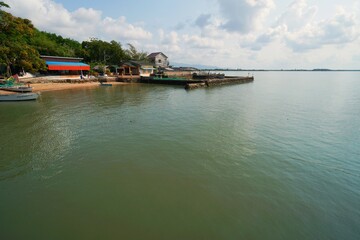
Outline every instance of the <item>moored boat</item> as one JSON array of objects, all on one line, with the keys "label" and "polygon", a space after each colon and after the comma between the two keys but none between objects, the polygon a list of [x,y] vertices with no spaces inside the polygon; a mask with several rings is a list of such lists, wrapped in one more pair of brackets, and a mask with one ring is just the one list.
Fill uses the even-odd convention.
[{"label": "moored boat", "polygon": [[37,99],[39,95],[36,93],[18,93],[16,94],[1,94],[0,97],[0,101],[26,101],[35,100]]},{"label": "moored boat", "polygon": [[14,92],[21,92],[23,93],[28,92],[32,92],[32,87],[24,86],[1,86],[0,89],[1,90],[9,91]]},{"label": "moored boat", "polygon": [[112,84],[110,83],[106,83],[100,82],[100,86],[112,86]]}]

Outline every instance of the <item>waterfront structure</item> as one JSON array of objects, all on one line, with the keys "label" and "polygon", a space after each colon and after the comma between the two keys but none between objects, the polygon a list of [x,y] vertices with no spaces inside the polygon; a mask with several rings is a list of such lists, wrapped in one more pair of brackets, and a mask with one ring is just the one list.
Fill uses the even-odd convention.
[{"label": "waterfront structure", "polygon": [[164,54],[161,52],[156,52],[149,54],[147,57],[153,65],[154,66],[156,67],[167,68],[169,65],[168,57]]},{"label": "waterfront structure", "polygon": [[153,74],[154,69],[152,65],[148,63],[141,62],[135,61],[122,62],[118,70],[119,71],[119,75],[126,76],[133,76],[148,77],[152,74]]},{"label": "waterfront structure", "polygon": [[47,67],[47,71],[48,73],[57,74],[67,74],[72,75],[72,74],[76,75],[81,74],[82,76],[82,71],[88,71],[90,70],[90,66],[86,64],[81,62],[84,58],[65,57],[53,56],[46,56],[42,55],[41,57],[45,62]]}]

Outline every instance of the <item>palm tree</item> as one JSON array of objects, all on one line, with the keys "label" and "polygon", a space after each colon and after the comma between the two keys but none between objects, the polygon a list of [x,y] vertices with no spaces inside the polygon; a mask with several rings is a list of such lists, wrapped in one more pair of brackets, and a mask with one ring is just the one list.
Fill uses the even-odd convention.
[{"label": "palm tree", "polygon": [[10,6],[2,1],[0,1],[0,8],[3,7],[10,8]]},{"label": "palm tree", "polygon": [[127,55],[129,56],[131,60],[140,61],[142,61],[146,60],[148,54],[146,53],[148,52],[138,52],[137,50],[132,44],[128,43],[129,49],[126,50]]}]

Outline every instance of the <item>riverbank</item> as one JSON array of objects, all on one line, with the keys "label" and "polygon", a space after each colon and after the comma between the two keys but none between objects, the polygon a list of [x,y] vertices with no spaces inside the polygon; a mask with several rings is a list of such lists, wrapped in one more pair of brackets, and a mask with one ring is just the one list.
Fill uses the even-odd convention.
[{"label": "riverbank", "polygon": [[[29,85],[33,88],[33,92],[37,92],[56,91],[61,90],[72,89],[87,88],[100,87],[100,86],[99,82],[85,82],[83,83],[36,83]],[[111,82],[112,85],[123,85],[128,83],[116,82]]]},{"label": "riverbank", "polygon": [[[122,85],[132,83],[150,83],[178,85],[186,85],[186,89],[192,89],[202,87],[206,87],[214,85],[218,85],[234,83],[244,83],[253,81],[253,77],[226,77],[219,79],[210,79],[210,75],[205,75],[209,78],[203,79],[192,79],[192,72],[184,71],[180,71],[176,72],[166,72],[167,77],[160,79],[155,79],[146,78],[143,80],[138,76],[114,76],[102,78],[88,77],[81,78],[76,75],[52,76],[28,78],[20,78],[20,82],[33,88],[33,92],[38,92],[57,91],[62,90],[84,88],[99,87],[99,81],[109,82],[113,85]],[[0,94],[11,94],[11,92],[0,90]],[[182,78],[177,81],[172,78],[178,78]]]}]

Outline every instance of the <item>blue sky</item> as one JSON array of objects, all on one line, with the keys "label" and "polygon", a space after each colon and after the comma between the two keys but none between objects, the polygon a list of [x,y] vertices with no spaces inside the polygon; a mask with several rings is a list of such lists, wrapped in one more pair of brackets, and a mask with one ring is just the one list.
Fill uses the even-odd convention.
[{"label": "blue sky", "polygon": [[163,51],[169,58],[171,63],[199,64],[213,66],[235,68],[262,68],[271,69],[316,68],[351,69],[360,69],[360,2],[356,0],[229,0],[165,0],[152,1],[146,0],[118,1],[112,0],[93,1],[77,0],[5,0],[11,7],[10,12],[17,16],[30,19],[37,28],[81,41],[94,37],[107,41],[116,40],[126,47],[126,43],[131,43],[141,50],[148,52]]}]

